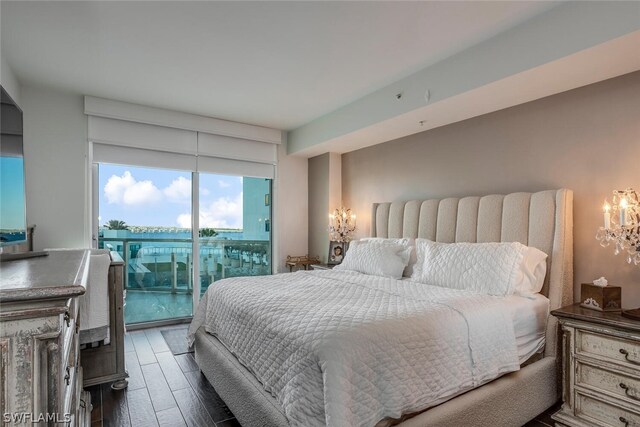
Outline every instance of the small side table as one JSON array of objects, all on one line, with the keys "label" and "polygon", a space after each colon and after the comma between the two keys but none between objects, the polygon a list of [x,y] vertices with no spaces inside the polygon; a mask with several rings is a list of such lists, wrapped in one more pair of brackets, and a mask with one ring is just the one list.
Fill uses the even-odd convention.
[{"label": "small side table", "polygon": [[563,404],[561,409],[552,416],[558,426],[584,427],[589,426],[615,426],[628,427],[640,424],[640,322],[623,317],[620,313],[603,312],[582,308],[578,303],[551,312],[559,321],[563,336],[562,340],[563,354]]},{"label": "small side table", "polygon": [[289,271],[292,272],[294,268],[299,267],[303,267],[306,271],[309,266],[315,263],[319,263],[319,257],[309,257],[309,254],[304,256],[287,256],[286,264],[289,268]]},{"label": "small side table", "polygon": [[319,263],[317,264],[312,264],[311,267],[312,270],[331,270],[338,264],[331,264]]}]

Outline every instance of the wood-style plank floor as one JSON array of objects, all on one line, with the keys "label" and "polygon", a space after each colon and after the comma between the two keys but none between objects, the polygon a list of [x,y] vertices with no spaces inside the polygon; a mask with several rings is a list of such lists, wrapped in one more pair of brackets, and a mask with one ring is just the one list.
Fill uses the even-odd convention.
[{"label": "wood-style plank floor", "polygon": [[551,419],[551,415],[558,411],[561,405],[561,402],[554,405],[546,411],[536,417],[525,425],[524,427],[554,427],[556,422]]},{"label": "wood-style plank floor", "polygon": [[[125,341],[127,370],[130,376],[128,389],[124,391],[112,391],[109,384],[87,388],[91,393],[93,406],[92,417],[92,427],[104,426],[143,427],[185,426],[192,427],[240,427],[239,423],[208,381],[201,373],[191,353],[173,356],[160,331],[171,327],[164,327],[136,331],[126,334]],[[559,409],[558,404],[528,423],[523,427],[553,427],[554,423],[549,416]],[[176,328],[185,328],[180,325]]]},{"label": "wood-style plank floor", "polygon": [[92,397],[92,427],[104,426],[145,427],[172,426],[205,427],[237,427],[241,425],[200,371],[191,353],[173,356],[160,331],[172,327],[163,327],[130,332],[125,336],[126,364],[130,376],[127,391],[115,391],[110,389],[110,383],[88,388]]}]

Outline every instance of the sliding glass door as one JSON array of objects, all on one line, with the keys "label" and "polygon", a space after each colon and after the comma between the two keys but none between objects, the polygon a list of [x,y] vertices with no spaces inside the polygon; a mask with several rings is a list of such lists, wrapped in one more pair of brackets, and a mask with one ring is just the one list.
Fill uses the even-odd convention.
[{"label": "sliding glass door", "polygon": [[[125,283],[126,295],[125,321],[128,325],[192,317],[194,305],[209,286],[224,278],[241,276],[272,274],[271,229],[271,179],[202,173],[167,169],[97,163],[97,184],[94,188],[97,203],[98,247],[117,251],[125,261]],[[198,211],[198,234],[192,232],[194,210]]]},{"label": "sliding glass door", "polygon": [[200,263],[200,283],[201,293],[205,292],[208,287],[217,280],[230,277],[271,274],[271,179],[232,176],[201,173],[199,177],[199,218],[200,236],[199,241]]},{"label": "sliding glass door", "polygon": [[192,268],[193,264],[191,215],[192,197],[191,172],[130,166],[113,165],[103,163],[98,165],[98,210],[98,246],[118,252],[125,262],[125,282],[126,296],[125,323],[129,324],[181,318],[192,316],[193,309],[192,298],[193,291]]}]

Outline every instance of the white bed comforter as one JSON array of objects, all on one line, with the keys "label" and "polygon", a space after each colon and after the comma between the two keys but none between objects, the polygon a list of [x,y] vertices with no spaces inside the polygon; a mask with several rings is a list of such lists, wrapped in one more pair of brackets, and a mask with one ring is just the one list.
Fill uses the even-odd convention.
[{"label": "white bed comforter", "polygon": [[423,410],[511,371],[520,369],[511,317],[500,298],[346,271],[302,271],[271,276],[231,278],[212,284],[202,299],[190,328],[190,341],[200,326],[218,338],[282,405],[291,426],[373,426],[382,419]]}]

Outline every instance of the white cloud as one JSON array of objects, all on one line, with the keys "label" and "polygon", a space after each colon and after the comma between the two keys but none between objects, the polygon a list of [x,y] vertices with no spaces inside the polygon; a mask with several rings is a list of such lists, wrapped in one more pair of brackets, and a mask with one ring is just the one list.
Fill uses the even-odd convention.
[{"label": "white cloud", "polygon": [[231,184],[223,180],[218,180],[218,184],[220,188],[227,188],[231,186]]},{"label": "white cloud", "polygon": [[115,204],[136,205],[154,203],[162,199],[162,192],[150,180],[138,181],[133,177],[130,171],[125,171],[122,176],[112,175],[108,180],[104,188],[105,195],[109,204]]},{"label": "white cloud", "polygon": [[[222,197],[217,199],[210,203],[200,207],[199,224],[201,228],[242,228],[243,224],[243,194],[241,193],[234,198]],[[181,227],[191,227],[191,214],[182,214],[177,217],[177,224]]]},{"label": "white cloud", "polygon": [[210,195],[210,191],[207,189],[203,187],[200,187],[199,191],[201,196],[206,196]]},{"label": "white cloud", "polygon": [[177,223],[179,227],[186,228],[191,228],[192,224],[191,223],[191,215],[189,214],[180,214],[177,218]]},{"label": "white cloud", "polygon": [[177,177],[179,178],[173,180],[169,186],[163,189],[163,193],[168,197],[169,201],[178,202],[190,202],[191,198],[191,180],[186,178],[182,176]]}]

